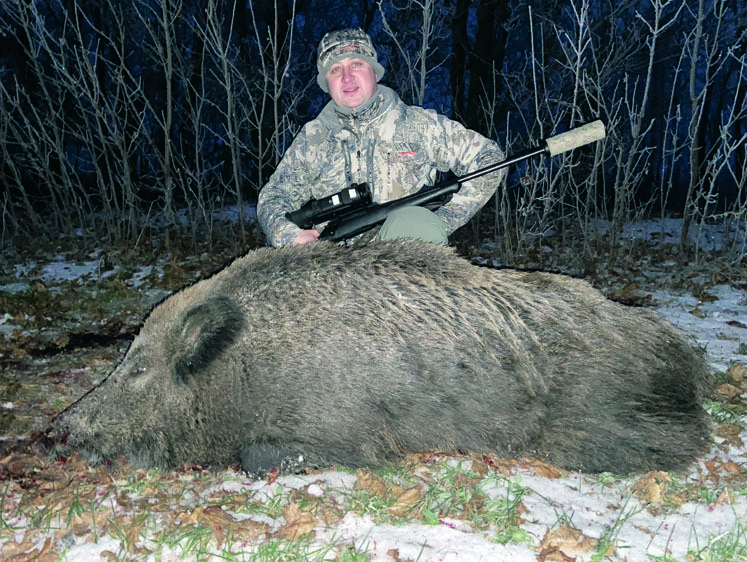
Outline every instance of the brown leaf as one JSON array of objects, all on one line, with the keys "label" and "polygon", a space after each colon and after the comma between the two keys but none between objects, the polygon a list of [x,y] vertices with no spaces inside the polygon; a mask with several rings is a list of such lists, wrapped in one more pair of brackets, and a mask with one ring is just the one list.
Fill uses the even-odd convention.
[{"label": "brown leaf", "polygon": [[534,460],[529,463],[532,468],[541,476],[552,479],[556,479],[562,477],[565,473],[564,471],[554,466],[544,462],[536,460]]},{"label": "brown leaf", "polygon": [[29,547],[25,542],[19,543],[12,540],[8,540],[0,549],[0,554],[2,554],[2,560],[11,560],[20,555],[24,555]]},{"label": "brown leaf", "polygon": [[468,489],[473,489],[478,484],[479,480],[471,477],[464,473],[460,473],[455,474],[454,481],[454,486],[457,490]]},{"label": "brown leaf", "polygon": [[576,558],[567,555],[563,552],[557,547],[551,547],[551,548],[542,550],[536,557],[539,562],[575,562]]},{"label": "brown leaf", "polygon": [[66,335],[61,335],[61,336],[57,338],[54,342],[55,345],[59,348],[64,348],[69,345],[70,341],[70,338]]},{"label": "brown leaf", "polygon": [[713,505],[732,504],[735,502],[730,492],[724,489],[719,495]]},{"label": "brown leaf", "polygon": [[725,399],[728,401],[734,400],[734,399],[739,397],[742,393],[741,388],[728,383],[724,383],[716,387],[715,391],[714,391],[717,396]]},{"label": "brown leaf", "polygon": [[743,365],[739,364],[735,364],[727,369],[727,374],[728,382],[736,386],[741,387],[747,380],[747,368]]},{"label": "brown leaf", "polygon": [[160,280],[161,285],[165,288],[172,289],[179,289],[185,284],[186,271],[174,261],[171,261],[164,266],[163,270],[163,274]]},{"label": "brown leaf", "polygon": [[714,433],[725,440],[728,445],[741,449],[744,448],[744,443],[740,436],[741,432],[741,428],[734,424],[717,424],[714,429]]},{"label": "brown leaf", "polygon": [[479,458],[472,458],[472,464],[471,468],[472,472],[476,473],[478,476],[483,477],[487,474],[488,469],[488,465],[483,459]]},{"label": "brown leaf", "polygon": [[125,509],[130,509],[132,506],[132,502],[129,496],[126,491],[121,491],[119,495],[116,498],[116,503],[121,507]]},{"label": "brown leaf", "polygon": [[52,551],[52,540],[49,536],[45,541],[43,546],[38,555],[34,559],[35,561],[56,560],[59,558],[58,554]]},{"label": "brown leaf", "polygon": [[210,506],[204,507],[198,506],[193,510],[178,513],[174,522],[179,525],[190,525],[199,526],[203,525],[212,530],[219,548],[222,548],[223,543],[226,531],[235,521],[234,517],[227,513],[219,506]]},{"label": "brown leaf", "polygon": [[232,526],[236,522],[233,516],[224,511],[221,506],[209,506],[201,510],[204,523],[213,531],[219,550],[223,545],[226,533]]},{"label": "brown leaf", "polygon": [[402,562],[402,559],[400,558],[400,554],[398,549],[390,549],[385,553],[395,562]]},{"label": "brown leaf", "polygon": [[321,506],[316,512],[316,516],[324,525],[330,526],[336,523],[341,520],[344,516],[344,514],[341,510],[331,506]]},{"label": "brown leaf", "polygon": [[357,481],[356,479],[355,489],[365,491],[375,496],[385,497],[387,494],[387,487],[379,477],[373,473],[363,469],[357,471]]},{"label": "brown leaf", "polygon": [[0,460],[0,474],[8,473],[10,477],[17,479],[23,477],[33,477],[44,464],[36,457],[25,455],[11,455]]},{"label": "brown leaf", "polygon": [[644,500],[650,503],[658,505],[662,503],[664,498],[664,494],[671,479],[667,472],[657,471],[652,471],[647,473],[637,482],[633,485],[632,490],[635,495]]},{"label": "brown leaf", "polygon": [[650,295],[642,295],[635,293],[641,288],[637,282],[632,282],[616,292],[611,298],[615,301],[627,305],[649,305],[652,303],[652,299]]},{"label": "brown leaf", "polygon": [[79,456],[77,452],[74,452],[71,456],[67,458],[64,464],[66,470],[81,473],[87,473],[89,468],[85,461]]},{"label": "brown leaf", "polygon": [[[564,525],[555,530],[548,530],[542,540],[539,546],[540,553],[546,553],[544,560],[568,560],[562,556],[570,556],[593,552],[597,549],[598,540],[583,534],[580,530]],[[552,552],[556,552],[562,557],[558,558],[550,558]]]},{"label": "brown leaf", "polygon": [[411,452],[407,454],[405,461],[405,466],[410,469],[418,465],[427,464],[432,464],[438,461],[442,457],[442,453],[431,451],[422,451],[420,452]]},{"label": "brown leaf", "polygon": [[96,483],[103,485],[108,485],[112,484],[114,480],[111,474],[105,465],[99,465],[96,469],[93,478]]},{"label": "brown leaf", "polygon": [[389,509],[390,513],[397,517],[402,517],[410,513],[418,502],[420,501],[423,495],[422,489],[418,486],[414,486],[402,492],[393,505]]},{"label": "brown leaf", "polygon": [[697,318],[704,319],[707,317],[707,313],[702,310],[701,308],[697,307],[691,310],[690,311],[690,315],[691,314],[697,317]]},{"label": "brown leaf", "polygon": [[483,454],[482,459],[487,466],[504,476],[509,477],[511,474],[511,468],[518,463],[514,460],[504,460],[492,455]]},{"label": "brown leaf", "polygon": [[279,475],[279,469],[276,467],[267,472],[266,477],[266,484],[269,485],[274,483],[277,479]]},{"label": "brown leaf", "polygon": [[268,525],[247,519],[243,520],[237,520],[220,506],[213,505],[205,507],[198,507],[190,511],[177,512],[171,519],[172,524],[180,526],[186,525],[203,526],[212,531],[218,547],[222,548],[225,539],[229,534],[243,540],[251,540],[255,539],[268,531]]},{"label": "brown leaf", "polygon": [[37,549],[37,542],[39,531],[34,531],[25,533],[22,543],[17,543],[13,541],[8,541],[0,550],[1,557],[4,562],[28,562],[32,561],[51,562],[59,558],[59,554],[52,552],[52,537],[47,537],[44,542],[41,549]]},{"label": "brown leaf", "polygon": [[717,424],[715,427],[715,433],[720,437],[728,437],[739,436],[741,432],[741,428],[735,424]]},{"label": "brown leaf", "polygon": [[728,459],[723,465],[724,470],[730,473],[735,474],[742,474],[742,468],[736,463]]},{"label": "brown leaf", "polygon": [[254,521],[250,519],[242,519],[234,522],[231,527],[231,534],[237,539],[244,541],[252,541],[267,533],[270,527],[267,524]]},{"label": "brown leaf", "polygon": [[302,510],[299,503],[290,503],[283,508],[283,516],[286,522],[275,534],[276,538],[291,540],[296,540],[312,532],[316,525],[316,521],[312,514],[306,511]]},{"label": "brown leaf", "polygon": [[129,554],[135,554],[140,550],[137,546],[137,542],[140,534],[144,526],[147,514],[144,514],[136,517],[122,516],[116,518],[116,526],[122,530],[124,537],[123,543],[127,546],[127,550]]},{"label": "brown leaf", "polygon": [[83,512],[83,513],[74,515],[70,521],[69,527],[75,536],[81,537],[89,533],[94,523],[92,512]]}]

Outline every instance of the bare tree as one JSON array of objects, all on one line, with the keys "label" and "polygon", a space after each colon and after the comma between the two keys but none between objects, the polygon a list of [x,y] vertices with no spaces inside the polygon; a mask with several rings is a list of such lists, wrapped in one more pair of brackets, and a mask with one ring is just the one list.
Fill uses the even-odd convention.
[{"label": "bare tree", "polygon": [[[437,50],[434,44],[436,40],[443,37],[447,12],[441,4],[435,0],[409,0],[402,5],[397,5],[396,0],[386,3],[379,1],[379,12],[385,31],[392,43],[392,60],[389,67],[397,82],[400,95],[408,102],[422,106],[426,97],[429,76],[435,68],[443,64],[444,54],[439,62],[432,62]],[[407,24],[417,21],[417,27]]]}]

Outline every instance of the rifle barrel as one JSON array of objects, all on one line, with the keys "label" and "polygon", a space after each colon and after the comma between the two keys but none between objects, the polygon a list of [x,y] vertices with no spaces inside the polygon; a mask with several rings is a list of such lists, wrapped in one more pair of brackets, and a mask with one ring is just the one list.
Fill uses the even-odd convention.
[{"label": "rifle barrel", "polygon": [[604,138],[606,134],[603,122],[598,120],[542,141],[540,147],[528,150],[510,158],[477,170],[466,175],[440,182],[434,186],[396,200],[359,209],[352,213],[330,221],[320,235],[321,239],[336,241],[346,240],[382,224],[392,209],[410,205],[418,206],[426,204],[448,194],[457,192],[464,183],[539,155],[553,156]]}]

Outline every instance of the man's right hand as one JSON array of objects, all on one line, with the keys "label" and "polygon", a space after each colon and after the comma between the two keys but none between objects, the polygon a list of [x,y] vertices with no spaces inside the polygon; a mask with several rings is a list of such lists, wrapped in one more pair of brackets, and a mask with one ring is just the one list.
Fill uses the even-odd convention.
[{"label": "man's right hand", "polygon": [[297,245],[315,242],[317,242],[320,234],[317,230],[311,229],[309,230],[302,230],[293,241],[292,245]]}]

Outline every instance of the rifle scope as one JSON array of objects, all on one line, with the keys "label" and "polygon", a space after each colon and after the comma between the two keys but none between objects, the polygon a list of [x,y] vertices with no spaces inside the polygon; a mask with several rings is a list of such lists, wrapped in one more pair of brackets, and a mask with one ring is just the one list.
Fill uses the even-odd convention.
[{"label": "rifle scope", "polygon": [[313,198],[308,201],[298,210],[286,213],[286,217],[302,229],[312,228],[316,224],[320,224],[332,218],[337,214],[343,211],[352,211],[358,208],[371,204],[372,196],[370,188],[367,183],[354,184],[338,192],[318,200]]}]

